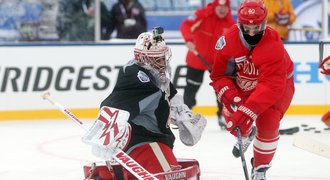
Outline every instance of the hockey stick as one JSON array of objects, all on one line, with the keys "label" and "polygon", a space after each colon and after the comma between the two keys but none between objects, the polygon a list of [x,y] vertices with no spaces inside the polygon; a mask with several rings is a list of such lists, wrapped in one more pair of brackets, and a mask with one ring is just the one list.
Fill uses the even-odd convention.
[{"label": "hockey stick", "polygon": [[324,49],[324,43],[325,42],[321,41],[319,43],[319,61],[320,65],[323,59]]},{"label": "hockey stick", "polygon": [[234,129],[237,131],[237,135],[239,147],[239,151],[241,156],[240,155],[241,159],[242,165],[244,171],[245,179],[248,180],[249,180],[249,174],[248,174],[246,162],[244,153],[242,148],[243,148],[242,138],[240,129],[241,128],[237,127]]},{"label": "hockey stick", "polygon": [[209,72],[211,73],[212,69],[212,66],[208,63],[206,59],[200,55],[197,51],[192,52],[196,55],[195,56],[199,58],[203,64],[207,66]]},{"label": "hockey stick", "polygon": [[[113,154],[112,157],[120,164],[137,178],[140,180],[157,180],[157,178],[152,174],[145,169],[133,159],[128,155],[120,149],[116,149]],[[83,129],[87,132],[89,128],[73,114],[67,109],[59,103],[52,99],[49,92],[46,92],[42,94],[42,98],[49,101],[51,103],[61,110],[63,114],[64,114],[68,117]]]},{"label": "hockey stick", "polygon": [[293,143],[294,146],[304,150],[318,155],[326,158],[330,159],[330,145],[325,144],[310,138],[305,137],[300,135],[301,136],[296,136]]},{"label": "hockey stick", "polygon": [[285,129],[280,129],[279,132],[280,135],[291,135],[295,133],[299,132],[299,127],[297,126],[294,127]]}]

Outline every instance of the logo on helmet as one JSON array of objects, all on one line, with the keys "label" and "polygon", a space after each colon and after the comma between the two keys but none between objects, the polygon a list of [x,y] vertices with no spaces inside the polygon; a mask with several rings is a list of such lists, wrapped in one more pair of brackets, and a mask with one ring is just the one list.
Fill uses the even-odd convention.
[{"label": "logo on helmet", "polygon": [[265,6],[264,5],[263,1],[257,0],[243,0],[239,8],[238,13],[238,21],[243,24],[253,24],[258,25],[263,23],[266,22],[267,14],[267,10]]},{"label": "logo on helmet", "polygon": [[220,0],[218,1],[219,5],[225,5],[226,1],[227,0]]},{"label": "logo on helmet", "polygon": [[250,15],[253,14],[255,14],[255,9],[249,9],[248,12]]}]

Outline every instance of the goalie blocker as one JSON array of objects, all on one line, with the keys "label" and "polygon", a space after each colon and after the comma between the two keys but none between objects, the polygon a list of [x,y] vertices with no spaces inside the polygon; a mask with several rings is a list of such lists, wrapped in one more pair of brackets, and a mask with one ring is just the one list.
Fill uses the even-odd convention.
[{"label": "goalie blocker", "polygon": [[[83,166],[85,180],[97,179],[98,180],[114,180],[118,179],[116,174],[119,172],[123,172],[123,174],[118,175],[123,178],[124,180],[128,180],[129,175],[120,164],[114,163],[109,163],[109,161],[107,161],[107,163],[100,162],[87,165]],[[159,180],[169,180],[167,179],[174,180],[199,180],[200,178],[200,173],[201,175],[199,164],[197,160],[193,159],[177,159],[178,162],[181,167],[181,169],[172,171],[154,174]]]}]

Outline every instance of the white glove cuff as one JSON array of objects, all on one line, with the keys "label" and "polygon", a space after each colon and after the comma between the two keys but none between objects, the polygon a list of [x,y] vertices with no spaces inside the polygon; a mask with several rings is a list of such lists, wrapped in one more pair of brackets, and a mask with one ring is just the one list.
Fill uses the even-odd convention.
[{"label": "white glove cuff", "polygon": [[184,104],[183,96],[179,94],[176,94],[170,101],[171,108],[173,106],[180,106]]}]

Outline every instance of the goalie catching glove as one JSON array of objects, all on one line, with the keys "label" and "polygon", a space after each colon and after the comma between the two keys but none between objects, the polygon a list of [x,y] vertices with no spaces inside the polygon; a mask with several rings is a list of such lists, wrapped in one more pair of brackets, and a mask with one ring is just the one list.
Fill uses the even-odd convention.
[{"label": "goalie catching glove", "polygon": [[92,153],[96,156],[105,160],[111,160],[113,155],[115,151],[119,149],[124,150],[128,144],[130,140],[131,134],[131,125],[127,122],[129,117],[129,112],[111,107],[103,106],[100,110],[99,114],[97,119],[92,126],[82,138],[82,141],[87,144],[92,146]]},{"label": "goalie catching glove", "polygon": [[172,122],[174,125],[178,126],[180,139],[182,143],[188,146],[192,146],[196,144],[201,138],[201,137],[206,125],[206,119],[202,116],[199,114],[193,114],[191,110],[188,107],[188,106],[183,103],[183,99],[181,95],[176,94],[171,100],[170,102],[171,106],[171,110],[170,115]]}]

